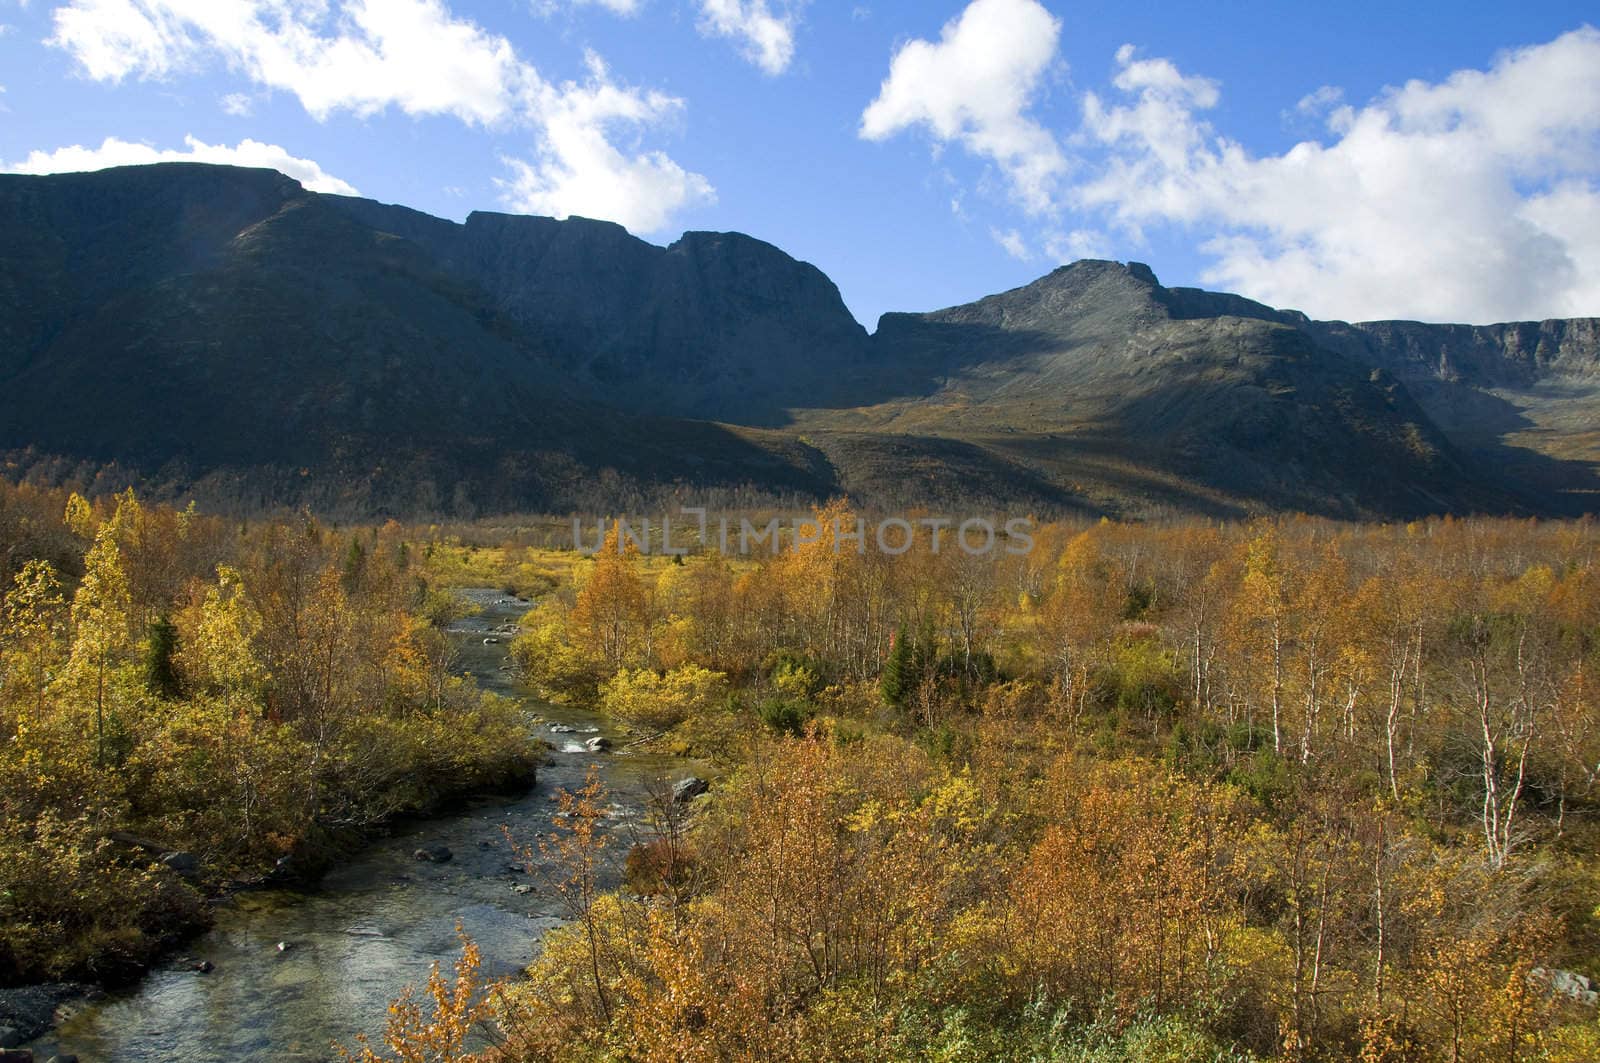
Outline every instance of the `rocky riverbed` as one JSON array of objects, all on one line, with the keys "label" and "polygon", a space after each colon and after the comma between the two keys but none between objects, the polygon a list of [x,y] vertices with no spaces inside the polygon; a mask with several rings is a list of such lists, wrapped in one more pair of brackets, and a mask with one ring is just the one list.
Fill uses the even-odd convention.
[{"label": "rocky riverbed", "polygon": [[69,1052],[83,1062],[321,1061],[336,1058],[332,1044],[353,1045],[356,1034],[381,1032],[388,1004],[407,984],[421,984],[435,961],[447,966],[458,954],[457,924],[480,945],[489,976],[514,976],[530,959],[543,932],[562,923],[561,907],[538,876],[519,868],[504,838],[505,828],[524,843],[552,830],[558,790],[580,788],[589,765],[598,764],[613,801],[610,829],[626,835],[638,821],[650,794],[694,774],[694,764],[627,750],[626,738],[596,714],[580,709],[542,704],[518,688],[507,665],[511,634],[529,604],[488,589],[465,592],[483,612],[451,627],[461,646],[462,664],[485,688],[524,700],[530,714],[530,740],[548,740],[556,749],[532,790],[517,797],[484,798],[443,816],[403,824],[331,871],[314,890],[247,890],[218,903],[214,927],[128,990],[89,999],[67,994],[61,1026],[28,1044],[38,1061]]}]

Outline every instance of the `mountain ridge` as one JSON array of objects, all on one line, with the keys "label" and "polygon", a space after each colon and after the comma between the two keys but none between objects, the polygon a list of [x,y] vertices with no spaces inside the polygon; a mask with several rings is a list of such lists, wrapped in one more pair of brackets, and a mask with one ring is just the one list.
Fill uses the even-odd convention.
[{"label": "mountain ridge", "polygon": [[916,505],[964,495],[1003,505],[1136,516],[1177,509],[1234,516],[1285,508],[1349,517],[1455,512],[1565,513],[1591,510],[1600,451],[1600,319],[1476,326],[1323,322],[1226,293],[1162,286],[1148,265],[1084,259],[1012,290],[927,314],[884,314],[869,335],[823,271],[747,234],[691,232],[662,247],[608,222],[474,212],[460,223],[369,200],[312,193],[277,172],[178,163],[48,177],[0,175],[0,443],[13,476],[76,476],[113,466],[175,493],[226,484],[253,499],[334,501],[355,511],[563,509],[625,497],[813,498],[847,490],[868,504]]}]

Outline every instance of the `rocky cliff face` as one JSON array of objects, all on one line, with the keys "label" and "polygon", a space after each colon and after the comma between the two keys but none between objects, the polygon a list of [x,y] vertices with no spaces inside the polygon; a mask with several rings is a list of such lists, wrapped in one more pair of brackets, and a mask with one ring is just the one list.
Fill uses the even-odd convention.
[{"label": "rocky cliff face", "polygon": [[1563,512],[1590,506],[1600,451],[1600,321],[1481,326],[1320,323],[1232,295],[1165,286],[1142,264],[1080,261],[1018,289],[931,314],[888,314],[869,338],[823,273],[740,233],[691,233],[661,248],[608,223],[476,213],[460,224],[365,200],[310,194],[279,173],[173,163],[55,177],[0,177],[0,451],[12,452],[10,471],[81,479],[110,464],[176,491],[222,482],[255,505],[307,501],[355,512],[607,507],[653,492],[813,498],[849,489],[865,504],[948,504],[955,498],[1133,514],[1169,508],[1235,515],[1282,507],[1351,517],[1463,510]]},{"label": "rocky cliff face", "polygon": [[1554,377],[1592,377],[1600,374],[1600,317],[1477,325],[1424,323],[1411,321],[1318,322],[1295,310],[1279,310],[1236,295],[1189,288],[1163,288],[1146,265],[1129,263],[1129,273],[1148,282],[1154,297],[1175,319],[1199,319],[1232,316],[1290,325],[1307,333],[1318,345],[1393,373],[1401,379],[1457,382],[1480,387],[1526,387]]},{"label": "rocky cliff face", "polygon": [[1592,377],[1600,375],[1600,319],[1584,318],[1481,326],[1390,321],[1359,323],[1307,323],[1306,330],[1324,346],[1388,369],[1403,379],[1433,379],[1486,387],[1526,387],[1553,377]]},{"label": "rocky cliff face", "polygon": [[610,403],[635,411],[759,424],[783,424],[788,406],[801,403],[864,355],[868,336],[848,312],[835,285],[821,271],[761,241],[736,233],[690,232],[667,248],[647,244],[611,222],[473,213],[462,226],[448,228],[400,209],[347,199],[338,204],[373,227],[422,243],[444,267],[487,292],[497,311],[518,324]]}]

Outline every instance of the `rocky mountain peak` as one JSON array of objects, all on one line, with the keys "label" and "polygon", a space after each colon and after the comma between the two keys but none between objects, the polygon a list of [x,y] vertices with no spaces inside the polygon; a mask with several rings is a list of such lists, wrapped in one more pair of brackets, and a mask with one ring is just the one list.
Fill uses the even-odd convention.
[{"label": "rocky mountain peak", "polygon": [[271,501],[339,496],[357,509],[384,503],[430,513],[458,501],[511,509],[574,499],[618,469],[645,482],[841,492],[919,503],[933,487],[1055,504],[1088,493],[1100,509],[1131,512],[1152,504],[1237,514],[1275,506],[1338,514],[1571,509],[1600,496],[1600,457],[1593,436],[1600,324],[1592,320],[1475,327],[1409,323],[1323,324],[1234,295],[1163,285],[1146,263],[1083,259],[1009,291],[932,313],[885,315],[869,338],[822,270],[741,232],[690,232],[662,247],[609,222],[476,212],[460,223],[360,198],[318,195],[276,172],[186,163],[44,177],[0,175],[0,450],[30,448],[50,461],[118,463],[173,485],[230,476]]}]

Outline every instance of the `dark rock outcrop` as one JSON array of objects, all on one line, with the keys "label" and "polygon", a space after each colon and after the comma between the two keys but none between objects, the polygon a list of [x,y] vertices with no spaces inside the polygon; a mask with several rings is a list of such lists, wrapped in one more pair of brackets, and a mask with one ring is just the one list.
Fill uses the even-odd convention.
[{"label": "dark rock outcrop", "polygon": [[687,803],[709,791],[709,783],[701,778],[692,776],[681,780],[674,785],[672,791],[672,798],[675,803]]},{"label": "dark rock outcrop", "polygon": [[100,991],[84,985],[73,983],[52,983],[0,990],[0,1048],[14,1048],[46,1033],[55,1026],[57,1009],[76,1001],[98,996]]},{"label": "dark rock outcrop", "polygon": [[440,844],[431,844],[417,848],[413,853],[413,858],[420,862],[445,863],[453,859],[453,852],[447,846]]},{"label": "dark rock outcrop", "polygon": [[184,851],[170,851],[160,855],[159,862],[176,873],[187,876],[197,874],[200,865],[198,858],[192,853]]}]

